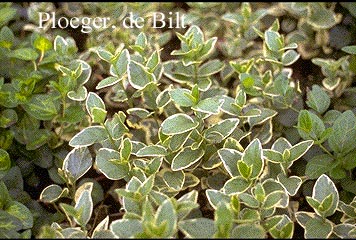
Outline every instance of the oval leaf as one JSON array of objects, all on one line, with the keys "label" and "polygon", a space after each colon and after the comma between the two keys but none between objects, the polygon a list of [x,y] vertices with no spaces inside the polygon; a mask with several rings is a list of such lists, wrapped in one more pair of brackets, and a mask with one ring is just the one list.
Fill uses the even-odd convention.
[{"label": "oval leaf", "polygon": [[173,171],[176,171],[181,170],[187,168],[192,165],[198,161],[202,158],[204,154],[204,150],[200,148],[192,150],[193,149],[189,146],[184,148],[173,158],[171,167]]},{"label": "oval leaf", "polygon": [[171,116],[167,118],[163,121],[161,126],[162,132],[163,134],[170,135],[174,135],[182,133],[187,132],[194,129],[198,126],[198,123],[194,121],[191,117],[187,115],[182,113],[178,113]]}]

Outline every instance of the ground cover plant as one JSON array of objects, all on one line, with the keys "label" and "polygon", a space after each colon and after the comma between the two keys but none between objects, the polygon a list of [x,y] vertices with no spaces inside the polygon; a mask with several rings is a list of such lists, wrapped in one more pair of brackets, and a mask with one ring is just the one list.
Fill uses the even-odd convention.
[{"label": "ground cover plant", "polygon": [[[0,139],[0,238],[356,238],[356,4],[349,2],[322,2],[296,3],[290,2],[142,3],[88,3],[82,2],[0,3]],[[93,19],[100,16],[109,18],[107,28],[96,27],[98,22],[63,27],[66,19],[84,17]],[[41,13],[55,13],[57,20],[63,17],[62,22],[51,20],[41,23]],[[124,23],[129,18],[143,21],[114,28],[112,24]],[[154,14],[167,17],[154,29]],[[173,20],[173,16],[184,16],[184,22]]]}]

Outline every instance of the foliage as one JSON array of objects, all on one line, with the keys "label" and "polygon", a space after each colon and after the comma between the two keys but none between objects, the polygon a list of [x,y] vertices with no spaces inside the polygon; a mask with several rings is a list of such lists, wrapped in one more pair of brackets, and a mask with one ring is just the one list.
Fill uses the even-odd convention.
[{"label": "foliage", "polygon": [[[356,5],[352,3],[105,3],[0,3],[0,59],[5,63],[0,68],[0,238],[292,238],[302,235],[306,238],[356,238],[356,131],[355,100],[356,46],[354,40],[345,39],[336,46],[332,41],[337,31],[355,32]],[[147,24],[143,28],[121,29],[101,29],[86,35],[79,30],[53,29],[49,23],[43,29],[37,26],[41,12],[56,12],[57,17],[104,16],[121,21],[134,12],[149,22],[153,12],[176,12],[186,15],[187,28],[154,29]],[[313,72],[303,71],[311,66]]]}]

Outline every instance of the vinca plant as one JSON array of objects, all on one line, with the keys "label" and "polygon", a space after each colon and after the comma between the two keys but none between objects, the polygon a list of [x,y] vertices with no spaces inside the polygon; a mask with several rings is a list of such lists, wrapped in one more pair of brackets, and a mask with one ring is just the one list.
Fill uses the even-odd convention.
[{"label": "vinca plant", "polygon": [[[78,2],[10,3],[0,3],[0,97],[0,238],[9,238],[289,238],[356,238],[356,41],[356,3],[262,3],[82,3]],[[91,22],[92,32],[84,33],[76,26],[61,27],[65,22],[50,22],[43,28],[39,28],[39,12],[55,13],[58,19],[108,17],[110,27],[96,30],[97,22]],[[168,16],[184,16],[184,24],[174,27],[171,19],[166,16],[164,28],[152,28],[152,17],[159,13]],[[146,26],[110,28],[116,22],[132,20],[133,15]]]}]

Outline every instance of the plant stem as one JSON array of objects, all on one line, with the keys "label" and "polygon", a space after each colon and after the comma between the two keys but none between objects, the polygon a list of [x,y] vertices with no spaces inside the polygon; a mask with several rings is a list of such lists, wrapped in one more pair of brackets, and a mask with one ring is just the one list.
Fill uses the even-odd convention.
[{"label": "plant stem", "polygon": [[316,144],[325,152],[330,156],[333,158],[335,157],[320,143]]},{"label": "plant stem", "polygon": [[195,63],[194,66],[194,84],[197,84],[198,80],[198,63]]},{"label": "plant stem", "polygon": [[39,64],[43,59],[44,55],[44,51],[42,49],[41,53],[40,58],[38,62]]},{"label": "plant stem", "polygon": [[109,131],[104,123],[100,123],[100,125],[104,127],[106,132],[107,132],[107,133],[109,137],[110,142],[111,142],[114,147],[118,148],[118,146],[116,146],[116,144]]},{"label": "plant stem", "polygon": [[62,112],[62,120],[60,124],[60,129],[58,134],[59,138],[62,134],[64,129],[64,125],[63,121],[65,117],[66,102],[66,98],[64,94],[64,97],[62,94],[62,107],[63,105]]},{"label": "plant stem", "polygon": [[34,71],[37,71],[37,66],[35,61],[32,61],[34,67]]}]

